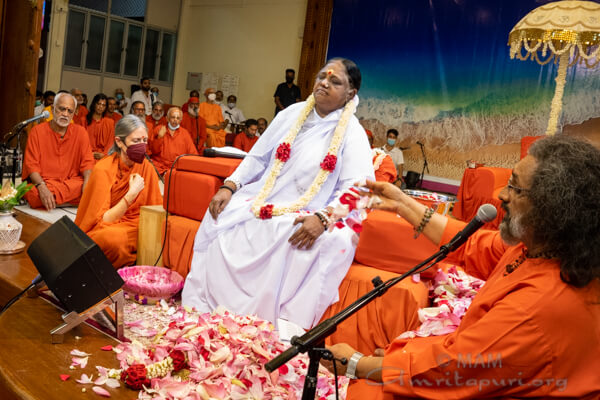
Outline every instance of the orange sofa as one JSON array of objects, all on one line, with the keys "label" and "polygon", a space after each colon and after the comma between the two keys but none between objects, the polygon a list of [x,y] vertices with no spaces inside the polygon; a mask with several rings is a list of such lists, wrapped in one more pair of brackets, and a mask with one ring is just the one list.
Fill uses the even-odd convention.
[{"label": "orange sofa", "polygon": [[[196,232],[212,197],[225,178],[230,175],[239,164],[240,160],[191,156],[180,158],[172,172],[166,176],[165,185],[164,207],[168,212],[166,231],[166,243],[163,259],[164,265],[175,270],[185,277],[189,271],[193,252],[193,245]],[[339,289],[339,301],[328,308],[323,318],[331,316],[350,304],[373,288],[371,280],[379,275],[384,281],[406,271],[435,252],[437,248],[422,236],[414,240],[412,226],[395,214],[381,211],[373,211],[364,222],[354,261]],[[428,305],[428,289],[425,283],[407,279],[389,290],[387,294],[379,298],[341,324],[336,332],[328,339],[328,343],[347,342],[364,353],[370,353],[376,348],[384,347],[402,332],[415,328],[419,325],[417,310]],[[434,271],[427,271],[431,276]]]}]

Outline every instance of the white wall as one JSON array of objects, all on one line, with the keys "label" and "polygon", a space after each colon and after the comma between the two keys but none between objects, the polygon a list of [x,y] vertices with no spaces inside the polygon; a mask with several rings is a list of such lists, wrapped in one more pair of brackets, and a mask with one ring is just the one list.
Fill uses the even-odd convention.
[{"label": "white wall", "polygon": [[277,84],[284,81],[285,68],[293,68],[298,72],[307,2],[306,0],[183,0],[181,11],[173,91],[173,103],[182,104],[187,100],[189,92],[186,88],[187,72],[211,72],[232,74],[239,77],[238,104],[247,118],[265,117],[271,122],[275,107],[273,97]]}]

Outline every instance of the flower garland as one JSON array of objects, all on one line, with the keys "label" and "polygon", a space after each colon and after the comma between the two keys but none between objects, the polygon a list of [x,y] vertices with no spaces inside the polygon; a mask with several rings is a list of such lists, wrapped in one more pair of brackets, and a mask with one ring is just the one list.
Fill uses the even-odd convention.
[{"label": "flower garland", "polygon": [[271,193],[280,174],[282,167],[289,159],[292,150],[292,146],[298,133],[311,112],[313,111],[315,104],[314,96],[310,95],[307,100],[305,105],[298,118],[281,144],[277,147],[275,159],[264,186],[258,194],[253,203],[251,209],[256,217],[262,219],[269,219],[274,216],[278,216],[301,210],[310,202],[319,191],[330,173],[333,172],[337,163],[337,155],[345,134],[348,123],[354,111],[354,101],[352,100],[347,103],[343,111],[330,143],[327,155],[320,164],[321,168],[308,189],[299,199],[292,203],[282,206],[276,206],[272,204],[265,204],[266,199]]}]

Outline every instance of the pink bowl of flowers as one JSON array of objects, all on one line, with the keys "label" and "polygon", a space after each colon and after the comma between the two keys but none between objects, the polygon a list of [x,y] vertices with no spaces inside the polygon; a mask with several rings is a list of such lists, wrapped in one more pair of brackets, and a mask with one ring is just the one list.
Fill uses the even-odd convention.
[{"label": "pink bowl of flowers", "polygon": [[118,272],[125,283],[123,289],[128,293],[134,296],[135,300],[143,304],[151,304],[162,299],[169,299],[180,291],[184,285],[184,278],[178,273],[167,268],[152,266],[133,266],[119,269]]}]

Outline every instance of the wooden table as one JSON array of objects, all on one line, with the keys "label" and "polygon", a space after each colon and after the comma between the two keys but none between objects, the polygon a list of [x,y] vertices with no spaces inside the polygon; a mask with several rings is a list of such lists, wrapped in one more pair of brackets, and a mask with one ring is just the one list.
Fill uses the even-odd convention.
[{"label": "wooden table", "polygon": [[[50,330],[62,322],[61,311],[40,298],[23,297],[4,313],[0,318],[0,400],[19,399],[55,399],[102,398],[92,392],[92,385],[82,385],[75,382],[83,373],[98,375],[95,366],[100,365],[109,368],[118,368],[118,363],[114,353],[100,350],[102,346],[119,344],[116,340],[84,324],[67,333],[62,344],[51,344]],[[27,287],[38,273],[25,250],[20,253],[12,255],[0,255],[0,304],[4,304],[14,296]],[[23,225],[22,241],[26,242],[26,249],[37,236],[51,225],[46,222],[17,211],[15,216]],[[91,354],[88,365],[84,370],[80,369],[70,370],[71,358],[70,351],[76,348]],[[137,397],[137,392],[124,388],[112,389],[102,386],[111,393],[113,399],[132,399]],[[68,374],[72,377],[66,382],[60,381],[59,374]],[[87,393],[81,391],[85,386]]]}]

